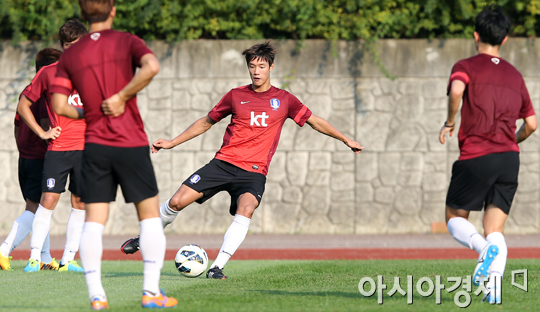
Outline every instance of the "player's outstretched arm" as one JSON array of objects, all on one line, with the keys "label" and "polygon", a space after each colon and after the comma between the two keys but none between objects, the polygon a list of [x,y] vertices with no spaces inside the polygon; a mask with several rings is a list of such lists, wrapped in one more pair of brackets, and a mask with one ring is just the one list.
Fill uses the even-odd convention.
[{"label": "player's outstretched arm", "polygon": [[17,107],[17,111],[23,120],[35,134],[39,136],[42,140],[54,139],[58,138],[61,132],[61,128],[59,127],[52,128],[47,131],[43,130],[41,126],[37,122],[34,116],[31,111],[30,107],[32,103],[26,96],[22,95],[20,99]]},{"label": "player's outstretched arm", "polygon": [[141,66],[139,71],[134,76],[130,82],[121,90],[118,93],[103,101],[102,105],[102,109],[105,115],[109,115],[113,117],[117,117],[124,113],[126,102],[134,96],[151,82],[154,76],[158,74],[160,67],[158,59],[154,54],[148,53],[141,58]]},{"label": "player's outstretched arm", "polygon": [[454,80],[452,83],[448,103],[448,108],[447,119],[440,131],[439,139],[441,144],[445,144],[446,140],[445,136],[447,132],[452,138],[455,127],[455,117],[457,113],[466,87],[465,83],[459,80]]},{"label": "player's outstretched arm", "polygon": [[152,145],[152,152],[156,153],[162,148],[166,149],[170,149],[191,139],[202,134],[211,128],[216,122],[209,117],[206,116],[201,118],[196,121],[182,133],[173,139],[171,140],[157,139]]},{"label": "player's outstretched arm", "polygon": [[529,137],[537,128],[537,120],[535,115],[534,115],[524,118],[524,122],[523,124],[516,134],[516,141],[518,144],[520,143]]},{"label": "player's outstretched arm", "polygon": [[321,133],[325,134],[343,142],[354,152],[358,154],[362,151],[363,147],[357,142],[349,139],[334,127],[330,123],[324,119],[313,114],[312,114],[306,122],[315,130]]}]

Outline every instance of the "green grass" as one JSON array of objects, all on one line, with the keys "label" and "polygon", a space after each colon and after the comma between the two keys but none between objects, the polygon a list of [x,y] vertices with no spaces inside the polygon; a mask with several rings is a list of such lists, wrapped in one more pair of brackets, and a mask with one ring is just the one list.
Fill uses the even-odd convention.
[{"label": "green grass", "polygon": [[[426,298],[419,295],[416,289],[416,282],[421,277],[428,276],[434,281],[439,274],[447,287],[453,284],[446,282],[446,277],[453,276],[464,277],[471,274],[475,264],[474,260],[383,260],[343,261],[230,261],[224,272],[229,276],[229,280],[208,280],[202,277],[191,279],[180,276],[171,261],[166,262],[162,274],[161,286],[172,296],[179,300],[177,310],[190,311],[455,311],[460,309],[454,305],[454,294],[443,290],[441,305],[435,305],[435,295]],[[24,261],[13,261],[13,271],[0,271],[0,311],[90,311],[83,274],[46,271],[31,273],[23,273]],[[503,304],[497,307],[480,302],[480,297],[472,296],[472,303],[465,311],[536,311],[540,309],[540,260],[509,260],[503,284]],[[111,311],[141,311],[140,304],[142,284],[142,263],[130,261],[105,261],[103,265],[103,283],[106,290]],[[357,289],[361,277],[370,276],[377,282],[377,275],[383,275],[387,288],[384,292],[384,300],[382,305],[377,304],[377,294],[368,298],[362,296]],[[406,291],[406,275],[414,275],[413,304],[407,306],[407,299],[398,293],[391,297],[386,294],[392,288],[394,275],[401,277],[402,288]],[[511,270],[528,269],[528,293],[511,286]]]}]

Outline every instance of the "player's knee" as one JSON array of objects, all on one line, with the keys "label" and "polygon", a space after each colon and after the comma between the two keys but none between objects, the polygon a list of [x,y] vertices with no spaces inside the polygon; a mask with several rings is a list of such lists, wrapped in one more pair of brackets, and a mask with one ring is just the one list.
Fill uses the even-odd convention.
[{"label": "player's knee", "polygon": [[250,218],[251,218],[257,206],[256,206],[252,204],[245,204],[243,205],[239,205],[236,214],[237,214]]},{"label": "player's knee", "polygon": [[182,196],[173,196],[169,201],[169,207],[174,210],[179,211],[185,207],[184,203],[183,205],[183,200]]},{"label": "player's knee", "polygon": [[44,207],[48,209],[54,209],[58,200],[57,195],[58,194],[52,193],[43,193],[40,204]]}]

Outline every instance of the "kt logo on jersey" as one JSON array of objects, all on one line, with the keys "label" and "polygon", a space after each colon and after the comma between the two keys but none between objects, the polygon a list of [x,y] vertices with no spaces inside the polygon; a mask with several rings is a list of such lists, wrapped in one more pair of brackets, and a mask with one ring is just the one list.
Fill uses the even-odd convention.
[{"label": "kt logo on jersey", "polygon": [[267,120],[270,116],[265,112],[262,112],[262,114],[256,116],[254,111],[251,111],[251,117],[250,126],[255,126],[253,125],[267,127],[268,125],[266,122],[266,118]]}]

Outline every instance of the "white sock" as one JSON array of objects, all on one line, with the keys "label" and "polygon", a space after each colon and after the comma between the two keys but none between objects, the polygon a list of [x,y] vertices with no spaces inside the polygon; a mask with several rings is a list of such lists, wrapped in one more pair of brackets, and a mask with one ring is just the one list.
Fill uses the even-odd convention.
[{"label": "white sock", "polygon": [[160,208],[160,215],[162,222],[162,227],[164,228],[168,225],[174,221],[179,212],[170,208],[169,205],[170,199],[168,199]]},{"label": "white sock", "polygon": [[144,266],[144,272],[143,291],[149,292],[158,296],[160,292],[159,284],[161,271],[164,260],[166,245],[166,238],[163,232],[162,220],[159,218],[151,218],[140,221],[140,236],[139,240],[140,250],[143,258]]},{"label": "white sock", "polygon": [[508,252],[506,242],[503,234],[499,232],[493,232],[486,237],[487,241],[499,247],[499,253],[493,261],[490,268],[490,272],[498,274],[502,276],[504,275],[505,268],[507,260],[507,256]]},{"label": "white sock", "polygon": [[0,247],[0,252],[4,257],[8,257],[13,249],[17,247],[30,233],[32,228],[32,224],[34,219],[34,214],[26,209],[14,222],[12,226],[11,230],[6,239]]},{"label": "white sock", "polygon": [[83,226],[84,226],[85,216],[85,210],[81,210],[72,208],[70,216],[67,224],[66,231],[66,242],[64,251],[62,259],[60,263],[62,265],[66,265],[69,261],[73,261],[77,252],[79,248]]},{"label": "white sock", "polygon": [[85,222],[84,224],[80,242],[80,258],[84,272],[90,300],[98,296],[104,300],[106,300],[106,296],[101,281],[101,260],[103,251],[102,238],[104,229],[104,225],[93,222]]},{"label": "white sock", "polygon": [[37,260],[39,263],[41,260],[41,251],[47,235],[49,232],[51,219],[53,211],[45,208],[40,204],[35,214],[32,228],[31,245],[31,259]]},{"label": "white sock", "polygon": [[247,234],[249,227],[251,219],[240,215],[236,214],[232,223],[225,234],[223,244],[219,253],[216,259],[212,265],[212,267],[217,267],[222,269],[241,244],[245,238]]},{"label": "white sock", "polygon": [[464,218],[460,217],[455,217],[448,220],[447,227],[453,238],[463,245],[478,252],[480,254],[485,247],[488,243],[478,232],[474,226],[474,225]]},{"label": "white sock", "polygon": [[52,257],[50,253],[50,237],[48,232],[42,248],[41,253],[41,262],[49,264],[52,260]]}]

